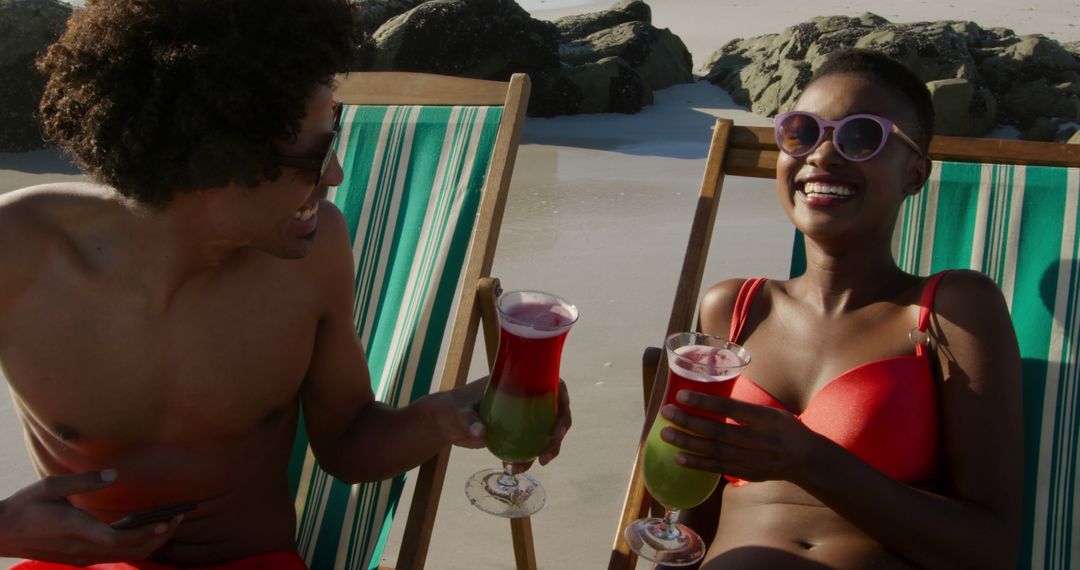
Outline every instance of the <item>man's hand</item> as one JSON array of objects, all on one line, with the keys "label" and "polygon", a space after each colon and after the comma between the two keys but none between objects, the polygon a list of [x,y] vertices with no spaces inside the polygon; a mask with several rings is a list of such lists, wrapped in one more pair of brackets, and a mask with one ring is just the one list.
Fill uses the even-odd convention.
[{"label": "man's hand", "polygon": [[452,445],[474,449],[484,448],[486,430],[476,410],[487,383],[486,377],[453,389],[432,395],[434,405],[429,407],[428,419],[430,424],[439,436],[443,437]]},{"label": "man's hand", "polygon": [[[433,411],[429,416],[437,430],[453,445],[474,449],[484,447],[486,431],[476,410],[487,384],[489,378],[485,377],[455,389],[440,393],[435,395],[444,399],[442,405],[433,406]],[[569,396],[565,381],[559,380],[558,413],[551,444],[538,458],[541,465],[546,465],[559,454],[562,441],[572,425]],[[531,466],[531,462],[514,464],[514,473],[524,472]]]},{"label": "man's hand", "polygon": [[128,530],[116,530],[74,507],[66,500],[67,496],[99,490],[114,484],[117,474],[112,470],[79,474],[49,476],[22,489],[0,503],[0,555],[83,566],[95,563],[138,560],[144,559],[169,540],[182,519],[182,514],[168,521]]},{"label": "man's hand", "polygon": [[561,447],[561,443],[572,425],[572,421],[568,391],[564,381],[560,378],[559,385],[558,408],[558,415],[551,445],[538,457],[540,465],[545,465],[551,461],[559,454]]}]

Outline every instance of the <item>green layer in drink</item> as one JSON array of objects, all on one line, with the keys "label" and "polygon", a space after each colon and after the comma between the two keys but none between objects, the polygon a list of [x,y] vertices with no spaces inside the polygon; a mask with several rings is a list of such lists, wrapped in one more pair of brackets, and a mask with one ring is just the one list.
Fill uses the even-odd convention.
[{"label": "green layer in drink", "polygon": [[534,459],[550,445],[557,416],[556,393],[550,393],[532,396],[524,396],[511,394],[498,390],[488,390],[481,400],[479,414],[486,427],[486,447],[497,457],[504,461],[513,462],[522,462]]},{"label": "green layer in drink", "polygon": [[643,469],[645,483],[652,496],[663,505],[673,510],[681,510],[693,507],[706,500],[716,487],[719,480],[719,474],[684,467],[675,463],[675,456],[680,450],[662,440],[659,432],[672,424],[658,415],[649,434],[644,452]]}]

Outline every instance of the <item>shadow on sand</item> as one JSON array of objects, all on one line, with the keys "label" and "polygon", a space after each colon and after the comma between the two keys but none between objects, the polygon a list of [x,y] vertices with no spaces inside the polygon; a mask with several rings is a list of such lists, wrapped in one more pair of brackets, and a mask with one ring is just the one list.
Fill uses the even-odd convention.
[{"label": "shadow on sand", "polygon": [[656,92],[654,104],[633,115],[614,113],[526,119],[521,143],[562,146],[612,151],[632,155],[692,159],[704,158],[707,153],[716,116],[704,110],[725,110],[749,114],[747,110],[733,101],[726,91],[703,80],[694,83],[673,86]]}]

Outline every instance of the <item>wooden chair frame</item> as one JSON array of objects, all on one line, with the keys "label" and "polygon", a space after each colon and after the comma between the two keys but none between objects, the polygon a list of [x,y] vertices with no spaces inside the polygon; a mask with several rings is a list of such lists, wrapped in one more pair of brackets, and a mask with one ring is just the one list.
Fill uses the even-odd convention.
[{"label": "wooden chair frame", "polygon": [[[463,275],[445,363],[438,389],[444,391],[463,385],[467,379],[482,314],[489,361],[493,359],[499,338],[498,319],[494,309],[494,301],[498,291],[498,281],[489,278],[529,96],[530,82],[526,74],[514,74],[508,82],[490,81],[428,74],[397,72],[361,72],[340,77],[334,90],[335,96],[346,104],[383,105],[484,105],[503,106],[503,112],[478,211],[478,217]],[[420,466],[396,565],[399,570],[424,568],[451,449],[446,449]],[[536,566],[530,519],[512,519],[511,526],[517,568],[533,570]]]},{"label": "wooden chair frame", "polygon": [[[665,336],[680,331],[691,331],[725,175],[775,179],[777,158],[779,154],[772,127],[738,127],[730,119],[717,119],[715,126],[682,268]],[[1076,145],[993,139],[938,136],[933,138],[929,152],[931,159],[988,163],[1080,167],[1080,145]],[[609,570],[635,568],[637,556],[631,551],[623,538],[622,531],[630,522],[647,514],[652,503],[643,481],[641,459],[645,439],[663,399],[667,380],[667,367],[659,348],[647,348],[643,360],[643,387],[646,409],[646,420],[638,445],[637,454],[609,562]]]}]

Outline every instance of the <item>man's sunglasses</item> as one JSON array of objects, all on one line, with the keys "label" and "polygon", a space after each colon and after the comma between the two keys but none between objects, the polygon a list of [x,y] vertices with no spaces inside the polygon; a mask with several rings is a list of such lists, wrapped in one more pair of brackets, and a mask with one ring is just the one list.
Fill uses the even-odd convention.
[{"label": "man's sunglasses", "polygon": [[812,113],[800,111],[793,111],[776,115],[774,119],[776,141],[781,151],[795,158],[806,156],[815,150],[826,138],[826,129],[832,129],[832,143],[842,157],[850,161],[859,162],[869,160],[878,154],[885,146],[890,134],[894,134],[913,149],[921,158],[924,154],[918,145],[892,122],[880,116],[869,114],[854,114],[837,121],[825,120]]},{"label": "man's sunglasses", "polygon": [[335,101],[333,105],[334,110],[333,129],[328,136],[326,147],[321,158],[302,157],[278,154],[279,161],[282,165],[300,169],[313,171],[317,173],[314,184],[318,186],[330,165],[334,156],[336,143],[341,131],[343,104],[339,101]]}]

